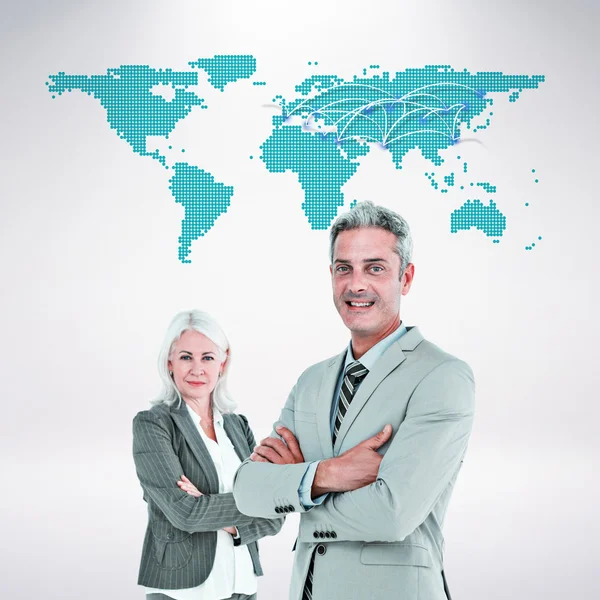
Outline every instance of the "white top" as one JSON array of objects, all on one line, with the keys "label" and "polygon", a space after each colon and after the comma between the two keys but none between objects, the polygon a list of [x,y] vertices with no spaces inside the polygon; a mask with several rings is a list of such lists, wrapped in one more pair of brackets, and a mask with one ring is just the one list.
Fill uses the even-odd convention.
[{"label": "white top", "polygon": [[[195,587],[176,590],[145,588],[146,593],[162,593],[176,600],[220,600],[229,598],[234,594],[251,595],[257,593],[257,579],[247,545],[234,546],[232,535],[222,530],[217,530],[217,541],[215,558],[213,567],[206,581]],[[205,434],[200,424],[200,417],[186,404],[188,411],[210,454],[217,472],[219,483],[219,493],[232,492],[234,475],[241,462],[223,427],[223,415],[213,406],[213,418],[216,436],[218,443],[216,443]]]}]

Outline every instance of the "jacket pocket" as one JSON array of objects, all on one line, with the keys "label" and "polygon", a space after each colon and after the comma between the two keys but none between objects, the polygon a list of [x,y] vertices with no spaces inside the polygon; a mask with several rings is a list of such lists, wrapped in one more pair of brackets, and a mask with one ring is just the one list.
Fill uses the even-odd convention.
[{"label": "jacket pocket", "polygon": [[153,552],[155,560],[162,570],[174,570],[184,568],[192,558],[193,544],[190,533],[179,530],[173,527],[166,527],[166,523],[155,523],[151,528],[153,539]]},{"label": "jacket pocket", "polygon": [[316,414],[312,412],[298,411],[294,411],[294,417],[295,421],[303,422],[308,423],[316,423]]},{"label": "jacket pocket", "polygon": [[424,567],[432,567],[432,559],[427,547],[415,544],[393,543],[370,543],[363,546],[361,553],[361,563],[367,565],[402,565]]}]

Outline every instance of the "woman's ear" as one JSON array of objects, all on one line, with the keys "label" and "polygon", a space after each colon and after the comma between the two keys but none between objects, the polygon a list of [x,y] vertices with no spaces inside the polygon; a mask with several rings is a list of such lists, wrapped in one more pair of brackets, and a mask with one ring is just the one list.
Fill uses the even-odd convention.
[{"label": "woman's ear", "polygon": [[229,359],[229,351],[228,349],[225,353],[225,358],[222,363],[220,372],[219,373],[219,377],[222,377],[224,373],[225,367],[226,369],[227,362]]}]

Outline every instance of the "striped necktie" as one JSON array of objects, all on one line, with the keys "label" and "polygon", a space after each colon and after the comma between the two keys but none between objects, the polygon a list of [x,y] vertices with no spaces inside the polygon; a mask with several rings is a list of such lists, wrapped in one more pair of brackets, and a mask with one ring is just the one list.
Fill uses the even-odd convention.
[{"label": "striped necktie", "polygon": [[[348,410],[357,389],[359,385],[369,372],[359,361],[355,361],[348,366],[345,372],[340,392],[337,409],[332,438],[334,444],[342,422]],[[303,592],[302,600],[312,600],[313,573],[314,569],[315,552],[314,550],[311,559]]]},{"label": "striped necktie", "polygon": [[334,424],[332,439],[334,445],[342,422],[348,410],[358,386],[368,373],[368,370],[358,360],[349,365],[346,369],[339,396],[336,416]]}]

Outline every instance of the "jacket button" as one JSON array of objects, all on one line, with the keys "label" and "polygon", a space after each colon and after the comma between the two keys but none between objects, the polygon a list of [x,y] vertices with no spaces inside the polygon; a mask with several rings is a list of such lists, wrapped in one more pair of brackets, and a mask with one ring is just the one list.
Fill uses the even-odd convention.
[{"label": "jacket button", "polygon": [[289,506],[285,506],[284,508],[283,506],[283,510],[285,513],[289,513],[290,511]]},{"label": "jacket button", "polygon": [[325,536],[324,532],[319,532],[319,536],[320,538],[324,538]]},{"label": "jacket button", "polygon": [[332,537],[330,532],[326,531],[328,532],[324,532],[326,533],[324,534],[326,538],[330,538]]},{"label": "jacket button", "polygon": [[325,546],[321,544],[319,544],[316,549],[317,553],[322,556],[325,555],[325,554],[327,550]]},{"label": "jacket button", "polygon": [[290,505],[288,506],[289,512],[294,512],[295,510],[293,505]]},{"label": "jacket button", "polygon": [[314,539],[315,538],[319,538],[319,533],[315,531],[313,534]]},{"label": "jacket button", "polygon": [[276,508],[275,506],[275,511],[277,514],[281,513],[281,509],[278,505]]},{"label": "jacket button", "polygon": [[335,531],[332,531],[330,534],[333,539],[337,538],[337,535]]},{"label": "jacket button", "polygon": [[166,537],[167,537],[168,540],[170,540],[174,539],[174,534],[172,533],[168,533]]}]

